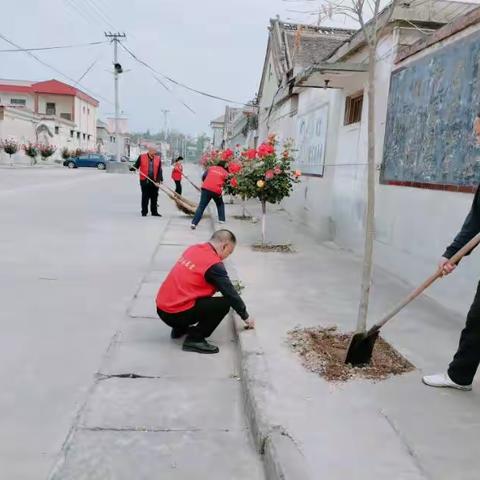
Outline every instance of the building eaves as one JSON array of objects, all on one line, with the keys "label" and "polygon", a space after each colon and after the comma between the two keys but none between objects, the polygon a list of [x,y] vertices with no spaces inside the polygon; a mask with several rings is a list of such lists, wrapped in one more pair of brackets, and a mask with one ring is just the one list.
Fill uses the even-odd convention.
[{"label": "building eaves", "polygon": [[473,25],[480,23],[480,6],[459,17],[452,22],[439,29],[429,36],[423,39],[421,39],[412,45],[404,48],[399,52],[395,60],[395,63],[399,63],[404,60],[440,42]]}]

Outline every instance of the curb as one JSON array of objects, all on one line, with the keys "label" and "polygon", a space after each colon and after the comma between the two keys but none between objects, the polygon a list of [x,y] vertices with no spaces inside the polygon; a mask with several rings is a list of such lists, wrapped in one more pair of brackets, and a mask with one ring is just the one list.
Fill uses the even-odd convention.
[{"label": "curb", "polygon": [[257,451],[262,455],[267,480],[308,480],[309,476],[303,455],[294,441],[283,427],[274,423],[269,413],[268,404],[268,393],[273,394],[274,390],[270,382],[264,355],[255,332],[244,330],[242,322],[233,312],[230,314],[236,339],[239,346],[240,368],[240,374],[245,411],[247,416]]},{"label": "curb", "polygon": [[[245,330],[241,319],[231,310],[230,318],[236,341],[239,347],[238,353],[240,366],[240,377],[245,411],[253,438],[256,449],[262,457],[267,480],[309,480],[310,476],[307,471],[304,457],[295,442],[284,427],[275,423],[268,412],[268,396],[273,394],[274,390],[270,381],[266,361],[255,330],[251,331]],[[234,265],[230,261],[228,269],[232,279],[238,280],[238,276]],[[210,220],[213,233],[215,226],[213,207],[209,204]]]}]

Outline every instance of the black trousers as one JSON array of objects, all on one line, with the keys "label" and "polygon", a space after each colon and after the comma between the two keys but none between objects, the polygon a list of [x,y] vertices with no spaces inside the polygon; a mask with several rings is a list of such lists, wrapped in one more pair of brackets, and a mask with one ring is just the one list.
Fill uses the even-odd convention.
[{"label": "black trousers", "polygon": [[476,295],[468,313],[465,326],[461,334],[458,348],[453,360],[449,365],[448,374],[453,381],[461,385],[470,385],[472,382],[480,362],[480,282],[477,288]]},{"label": "black trousers", "polygon": [[180,195],[182,195],[182,185],[180,180],[176,180],[174,181],[176,186],[175,188],[175,192]]},{"label": "black trousers", "polygon": [[169,326],[177,330],[187,333],[190,338],[196,340],[201,340],[210,336],[229,312],[230,306],[225,298],[221,297],[210,297],[206,298],[198,299],[195,305],[192,309],[182,312],[173,314],[157,309],[158,316]]},{"label": "black trousers", "polygon": [[158,193],[159,189],[153,184],[149,181],[141,181],[140,183],[142,195],[141,205],[142,211],[142,215],[146,215],[148,212],[148,206],[150,202],[150,210],[153,215],[158,213],[157,209]]}]

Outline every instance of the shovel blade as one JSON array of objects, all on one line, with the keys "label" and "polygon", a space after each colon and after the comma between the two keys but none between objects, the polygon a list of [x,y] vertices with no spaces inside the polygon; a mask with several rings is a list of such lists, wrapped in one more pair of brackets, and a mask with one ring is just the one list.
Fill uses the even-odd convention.
[{"label": "shovel blade", "polygon": [[374,346],[380,332],[376,331],[372,333],[357,333],[353,335],[346,355],[345,363],[354,366],[364,366],[369,364],[371,360]]}]

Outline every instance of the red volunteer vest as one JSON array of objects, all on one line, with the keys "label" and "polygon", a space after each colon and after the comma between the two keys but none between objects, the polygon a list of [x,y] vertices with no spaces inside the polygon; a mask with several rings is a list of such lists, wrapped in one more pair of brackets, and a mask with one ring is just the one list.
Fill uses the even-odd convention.
[{"label": "red volunteer vest", "polygon": [[202,188],[210,191],[218,195],[221,195],[223,191],[223,187],[228,176],[228,172],[223,168],[219,166],[213,166],[208,169],[207,175],[202,185]]},{"label": "red volunteer vest", "polygon": [[210,244],[206,243],[192,246],[185,251],[170,272],[160,287],[156,299],[157,308],[168,313],[179,313],[190,309],[194,306],[197,299],[213,296],[217,289],[205,280],[204,276],[207,270],[212,266],[222,261]]},{"label": "red volunteer vest", "polygon": [[[145,153],[140,155],[140,161],[139,176],[141,181],[146,180],[148,176],[149,158],[147,153]],[[153,161],[153,167],[154,174],[152,180],[156,181],[158,177],[161,164],[160,156],[155,155]]]},{"label": "red volunteer vest", "polygon": [[175,165],[172,171],[172,179],[175,181],[179,181],[182,179],[182,175],[183,169],[182,165]]}]

